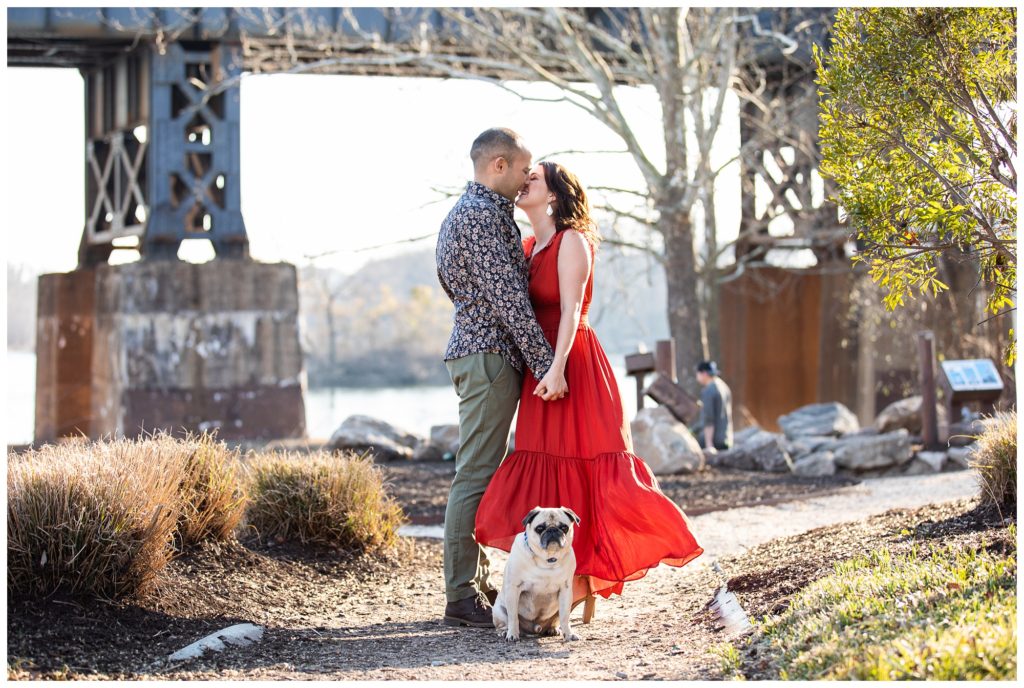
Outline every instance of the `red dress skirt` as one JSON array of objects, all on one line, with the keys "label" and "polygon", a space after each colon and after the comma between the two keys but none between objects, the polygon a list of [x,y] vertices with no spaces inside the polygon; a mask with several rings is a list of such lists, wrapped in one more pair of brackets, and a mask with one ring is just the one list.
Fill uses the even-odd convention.
[{"label": "red dress skirt", "polygon": [[[544,401],[532,394],[538,383],[531,374],[525,374],[515,434],[515,451],[501,463],[484,495],[477,511],[475,535],[478,543],[508,551],[516,535],[523,531],[522,520],[533,507],[569,507],[581,518],[572,543],[577,562],[574,600],[593,592],[606,597],[622,591],[623,582],[641,578],[658,563],[680,567],[703,553],[682,510],[662,493],[649,466],[633,453],[629,425],[611,366],[587,319],[593,285],[593,268],[585,289],[581,321],[564,370],[569,393],[558,401]],[[558,250],[565,232],[560,232],[531,260],[529,289],[534,311],[549,343],[554,349],[561,312],[557,267]],[[532,254],[535,238],[529,236],[523,244],[528,256]]]}]

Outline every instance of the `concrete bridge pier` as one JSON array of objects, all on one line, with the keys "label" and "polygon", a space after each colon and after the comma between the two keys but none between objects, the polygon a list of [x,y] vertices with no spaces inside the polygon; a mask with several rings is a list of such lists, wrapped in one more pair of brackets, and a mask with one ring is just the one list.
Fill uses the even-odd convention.
[{"label": "concrete bridge pier", "polygon": [[217,429],[220,439],[265,439],[305,436],[304,374],[298,336],[296,271],[293,265],[231,260],[196,264],[174,261],[148,261],[116,266],[104,265],[40,277],[37,346],[36,442],[52,441],[60,437],[83,434],[89,437],[133,435],[159,428],[177,432]]},{"label": "concrete bridge pier", "polygon": [[[297,277],[294,265],[260,263],[249,259],[248,240],[240,209],[239,96],[237,77],[243,68],[238,43],[216,40],[179,41],[162,46],[143,40],[79,66],[85,82],[85,218],[76,271],[40,277],[37,331],[36,443],[82,434],[89,437],[133,435],[160,429],[176,432],[217,430],[221,439],[263,439],[305,436],[302,354],[299,346]],[[183,263],[177,256],[183,241],[208,241],[217,257],[206,264]],[[109,265],[110,256],[123,250],[137,250],[141,261]]]}]

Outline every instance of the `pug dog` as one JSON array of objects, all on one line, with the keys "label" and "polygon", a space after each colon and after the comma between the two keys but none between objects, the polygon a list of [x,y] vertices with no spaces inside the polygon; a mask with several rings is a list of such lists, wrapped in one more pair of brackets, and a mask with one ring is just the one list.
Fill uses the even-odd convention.
[{"label": "pug dog", "polygon": [[569,619],[576,561],[572,546],[574,526],[581,522],[576,513],[566,507],[544,508],[537,506],[523,518],[524,532],[516,538],[511,548],[504,572],[503,584],[493,606],[492,618],[499,635],[511,643],[519,640],[521,631],[541,635],[556,635],[559,624],[564,641],[580,640],[571,630]]}]

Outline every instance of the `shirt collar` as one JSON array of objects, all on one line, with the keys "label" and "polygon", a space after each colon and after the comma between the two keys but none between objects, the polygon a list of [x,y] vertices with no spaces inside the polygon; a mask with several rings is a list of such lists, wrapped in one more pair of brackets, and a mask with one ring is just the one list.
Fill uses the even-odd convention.
[{"label": "shirt collar", "polygon": [[511,218],[514,214],[514,203],[500,194],[481,183],[475,181],[471,181],[467,183],[466,194],[476,196],[480,196],[486,198],[495,204]]}]

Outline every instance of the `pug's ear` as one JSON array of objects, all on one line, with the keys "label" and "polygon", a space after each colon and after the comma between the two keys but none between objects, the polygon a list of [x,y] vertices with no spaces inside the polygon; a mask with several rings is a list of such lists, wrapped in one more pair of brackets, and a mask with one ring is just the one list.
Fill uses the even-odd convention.
[{"label": "pug's ear", "polygon": [[523,520],[522,523],[524,527],[528,527],[530,523],[542,509],[538,506],[529,512]]},{"label": "pug's ear", "polygon": [[576,513],[572,510],[568,508],[562,507],[562,511],[567,515],[578,525],[580,524],[580,519]]}]

